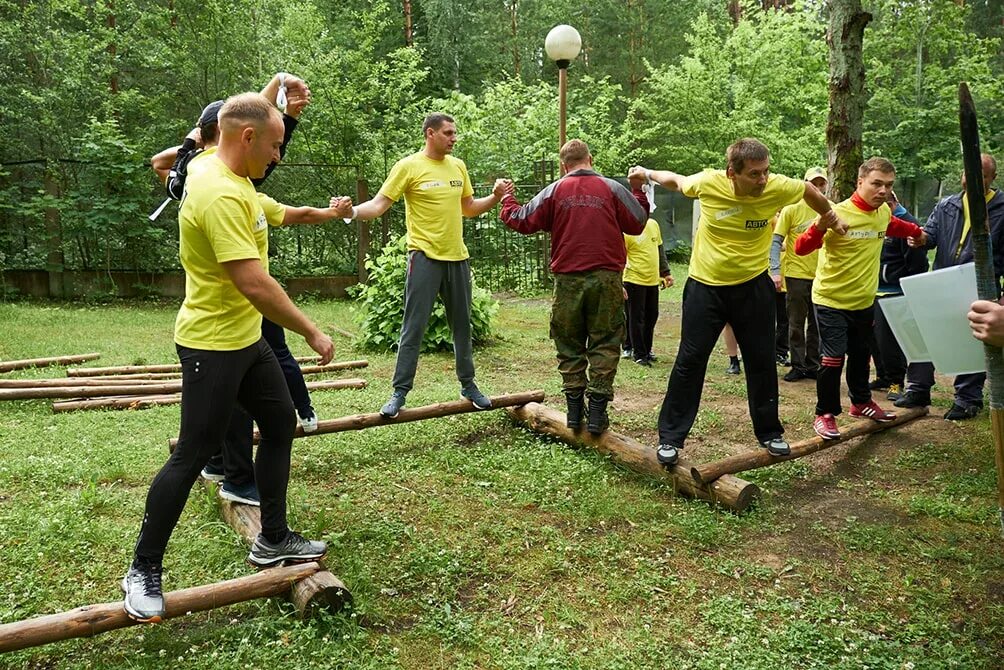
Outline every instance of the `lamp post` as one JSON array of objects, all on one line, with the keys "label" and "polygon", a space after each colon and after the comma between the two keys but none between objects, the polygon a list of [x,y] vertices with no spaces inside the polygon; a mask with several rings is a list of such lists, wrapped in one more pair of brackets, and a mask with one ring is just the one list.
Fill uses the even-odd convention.
[{"label": "lamp post", "polygon": [[571,61],[577,57],[581,49],[581,37],[577,30],[569,25],[561,24],[551,29],[545,40],[545,50],[549,58],[556,62],[559,72],[559,148],[565,144],[566,138],[566,105],[567,69]]}]

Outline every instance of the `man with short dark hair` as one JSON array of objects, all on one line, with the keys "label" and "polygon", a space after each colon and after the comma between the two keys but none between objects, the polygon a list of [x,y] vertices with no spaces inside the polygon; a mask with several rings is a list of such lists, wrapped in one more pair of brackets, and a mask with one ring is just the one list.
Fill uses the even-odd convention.
[{"label": "man with short dark hair", "polygon": [[400,160],[394,165],[377,195],[345,213],[353,218],[369,220],[379,217],[398,199],[405,198],[408,253],[408,270],[405,287],[404,314],[393,381],[394,392],[379,412],[385,417],[394,418],[405,404],[408,392],[412,389],[422,342],[437,296],[442,297],[453,336],[457,376],[461,386],[461,395],[480,410],[491,409],[491,401],[476,385],[470,320],[472,295],[469,254],[463,239],[462,217],[477,217],[497,205],[503,194],[504,180],[497,180],[492,195],[475,199],[465,163],[451,155],[457,138],[455,121],[447,114],[435,113],[426,117],[423,124],[425,146],[422,150]]},{"label": "man with short dark hair", "polygon": [[[555,344],[567,407],[567,426],[575,431],[581,427],[584,411],[584,393],[588,400],[587,430],[596,436],[608,428],[607,404],[614,396],[613,384],[620,356],[620,345],[624,331],[624,292],[622,278],[626,257],[624,235],[638,235],[643,232],[648,210],[648,200],[641,190],[642,178],[633,179],[634,195],[613,179],[606,178],[592,169],[592,157],[585,142],[574,138],[561,147],[559,154],[562,177],[542,190],[526,205],[520,206],[508,183],[500,217],[507,226],[525,235],[547,230],[551,233],[551,271],[555,277],[550,332]],[[634,346],[643,347],[641,340]]]},{"label": "man with short dark hair", "polygon": [[758,443],[773,455],[785,455],[790,452],[778,414],[778,387],[775,363],[775,286],[768,273],[771,233],[769,221],[781,207],[804,199],[831,226],[842,226],[824,196],[810,183],[770,173],[769,149],[755,138],[743,138],[727,148],[727,170],[709,170],[687,177],[668,171],[650,171],[638,165],[629,172],[629,177],[642,176],[701,201],[701,214],[691,256],[689,276],[684,289],[680,348],[669,381],[659,418],[658,460],[666,466],[674,465],[697,416],[709,357],[726,322],[731,324],[745,363],[749,409]]},{"label": "man with short dark hair", "polygon": [[180,258],[186,273],[186,294],[175,325],[175,340],[182,367],[181,425],[177,447],[151,484],[131,567],[122,581],[125,612],[136,621],[159,621],[166,612],[160,579],[165,548],[201,469],[222,442],[227,422],[237,402],[258,422],[261,438],[255,462],[255,475],[261,499],[261,530],[247,559],[258,567],[270,567],[287,560],[314,560],[326,554],[326,544],[305,539],[287,527],[286,502],[291,446],[296,420],[292,401],[278,362],[261,335],[261,315],[302,335],[325,364],[333,357],[333,343],[291,301],[267,270],[268,225],[335,218],[337,209],[288,208],[256,192],[250,178],[261,178],[270,162],[278,161],[283,135],[282,118],[269,101],[255,92],[231,97],[219,112],[221,139],[215,155],[209,156],[198,178],[189,181],[179,214]]},{"label": "man with short dark hair", "polygon": [[[932,270],[966,264],[974,260],[970,230],[970,218],[964,173],[962,179],[962,192],[942,200],[931,213],[924,227],[927,238],[927,248],[936,248]],[[997,176],[997,161],[989,154],[983,153],[981,160],[987,210],[987,222],[990,233],[995,275],[999,284],[1004,272],[1004,193],[991,187]],[[983,407],[983,389],[987,373],[959,374],[954,381],[954,405],[943,415],[946,420],[957,421],[975,417]],[[899,407],[916,407],[930,405],[930,391],[934,384],[934,365],[928,362],[908,365],[906,392],[894,404]]]},{"label": "man with short dark hair", "polygon": [[851,401],[850,416],[867,418],[880,422],[892,421],[896,416],[879,407],[872,399],[868,383],[871,340],[882,243],[886,235],[914,239],[914,244],[923,244],[925,234],[917,225],[893,216],[886,201],[897,177],[893,164],[882,157],[872,157],[859,167],[856,189],[852,196],[832,208],[848,227],[846,231],[833,230],[822,221],[817,221],[795,241],[796,254],[805,255],[823,248],[812,293],[820,335],[821,368],[817,378],[817,403],[813,429],[823,439],[836,439],[840,436],[835,417],[841,413],[840,382],[846,356],[846,379]]}]

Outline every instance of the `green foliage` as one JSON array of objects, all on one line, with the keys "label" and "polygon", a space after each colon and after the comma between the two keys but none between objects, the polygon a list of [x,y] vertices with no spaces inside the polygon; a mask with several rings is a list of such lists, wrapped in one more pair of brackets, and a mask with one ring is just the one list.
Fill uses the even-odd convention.
[{"label": "green foliage", "polygon": [[675,240],[665,248],[666,257],[670,263],[689,264],[690,259],[692,252],[692,246],[689,244],[680,240]]},{"label": "green foliage", "polygon": [[[404,314],[404,289],[407,272],[407,254],[406,238],[402,236],[387,245],[375,261],[369,259],[366,265],[369,272],[369,283],[361,288],[358,293],[365,309],[365,315],[362,321],[360,342],[366,348],[378,351],[390,351],[397,345]],[[478,287],[472,275],[472,296],[471,317],[472,337],[475,345],[485,344],[493,338],[493,320],[498,310],[498,304],[487,291]],[[443,302],[436,302],[422,344],[422,352],[452,350],[453,342]]]}]

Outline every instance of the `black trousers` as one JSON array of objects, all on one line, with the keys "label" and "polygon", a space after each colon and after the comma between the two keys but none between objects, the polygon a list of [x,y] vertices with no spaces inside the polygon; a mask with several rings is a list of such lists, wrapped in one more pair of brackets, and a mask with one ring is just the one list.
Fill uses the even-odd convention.
[{"label": "black trousers", "polygon": [[237,403],[244,407],[258,424],[261,434],[255,467],[255,475],[261,500],[262,534],[277,541],[286,535],[286,497],[290,466],[291,445],[296,422],[293,404],[280,367],[273,352],[262,338],[254,344],[236,351],[209,351],[176,346],[182,367],[181,427],[177,447],[154,479],[147,496],[145,512],[135,551],[136,562],[162,563],[167,544],[200,471],[222,444],[229,419]]},{"label": "black trousers", "polygon": [[811,296],[813,280],[790,277],[786,279],[787,295],[788,331],[792,368],[797,371],[815,373],[819,367],[819,334]]},{"label": "black trousers", "polygon": [[658,427],[660,443],[682,447],[695,421],[699,406],[708,362],[716,342],[726,323],[732,325],[744,361],[749,409],[756,438],[762,441],[782,436],[784,430],[778,417],[778,386],[775,357],[775,309],[777,292],[769,275],[765,272],[756,278],[735,286],[711,286],[689,278],[684,287],[681,341],[660,413]]},{"label": "black trousers", "polygon": [[635,359],[644,358],[652,353],[652,345],[654,330],[658,318],[659,286],[647,286],[624,282],[624,287],[627,294],[626,306],[628,339],[631,345]]},{"label": "black trousers", "polygon": [[775,292],[775,316],[776,320],[775,327],[775,353],[777,357],[784,358],[788,357],[789,349],[788,316],[786,304],[787,300],[785,292]]},{"label": "black trousers", "polygon": [[874,305],[862,310],[845,310],[816,305],[816,317],[820,333],[821,345],[821,367],[817,379],[817,398],[816,415],[831,414],[835,416],[841,414],[840,389],[841,374],[846,356],[846,378],[851,402],[857,404],[865,403],[872,399],[868,379],[870,355],[869,342],[873,328],[874,318]]},{"label": "black trousers", "polygon": [[874,348],[871,355],[875,361],[877,377],[891,384],[896,384],[903,386],[907,371],[907,362],[904,354],[891,329],[879,304],[885,297],[896,297],[891,295],[879,297],[874,308]]},{"label": "black trousers", "polygon": [[[218,470],[222,469],[227,482],[234,485],[241,486],[254,482],[253,459],[253,436],[254,424],[251,417],[239,404],[234,410],[225,435],[223,448],[210,459],[209,464]],[[309,394],[300,366],[286,344],[285,330],[280,326],[263,317],[262,322],[262,335],[278,361],[296,410],[303,416],[313,411]]]}]

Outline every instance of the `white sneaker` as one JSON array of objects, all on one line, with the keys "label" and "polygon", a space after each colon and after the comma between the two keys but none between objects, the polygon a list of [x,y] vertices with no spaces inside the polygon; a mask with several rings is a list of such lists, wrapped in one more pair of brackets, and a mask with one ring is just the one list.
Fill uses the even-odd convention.
[{"label": "white sneaker", "polygon": [[310,415],[307,417],[298,416],[299,423],[305,433],[311,433],[316,431],[318,427],[318,420],[315,412],[311,411]]}]

